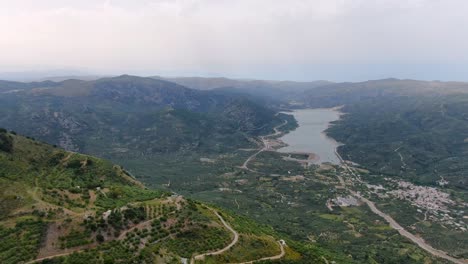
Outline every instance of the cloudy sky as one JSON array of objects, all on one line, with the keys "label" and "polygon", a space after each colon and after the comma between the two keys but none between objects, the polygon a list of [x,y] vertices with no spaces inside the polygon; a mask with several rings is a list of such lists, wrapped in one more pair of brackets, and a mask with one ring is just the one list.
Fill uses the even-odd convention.
[{"label": "cloudy sky", "polygon": [[464,0],[227,0],[31,0],[0,0],[0,71],[39,71],[65,69],[101,74],[180,75],[221,76],[247,78],[306,80],[325,79],[341,81],[347,80],[351,81],[392,77],[421,79],[468,80],[468,1]]}]

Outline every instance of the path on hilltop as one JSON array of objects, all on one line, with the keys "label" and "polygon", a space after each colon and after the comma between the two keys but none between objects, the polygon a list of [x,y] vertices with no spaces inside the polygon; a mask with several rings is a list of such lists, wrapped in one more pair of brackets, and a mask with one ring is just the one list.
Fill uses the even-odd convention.
[{"label": "path on hilltop", "polygon": [[234,237],[230,244],[223,248],[219,250],[209,252],[198,255],[195,256],[191,258],[191,264],[194,264],[196,260],[201,260],[205,258],[207,256],[214,255],[218,255],[223,253],[230,249],[232,247],[237,243],[239,239],[239,235],[237,231],[227,224],[223,218],[218,212],[213,209],[211,209],[214,213],[219,219],[224,226],[232,233],[233,233]]}]

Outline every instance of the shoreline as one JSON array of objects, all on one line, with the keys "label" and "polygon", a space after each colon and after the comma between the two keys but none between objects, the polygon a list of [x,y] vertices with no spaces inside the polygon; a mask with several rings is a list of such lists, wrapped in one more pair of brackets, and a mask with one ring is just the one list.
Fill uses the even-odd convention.
[{"label": "shoreline", "polygon": [[[333,137],[329,136],[326,131],[333,125],[332,122],[339,121],[344,113],[340,111],[344,106],[337,106],[330,108],[313,108],[293,109],[289,112],[281,112],[283,113],[293,115],[295,119],[298,123],[298,127],[294,130],[288,132],[280,137],[275,139],[279,148],[275,149],[276,152],[293,155],[296,154],[313,155],[313,159],[308,158],[303,160],[295,159],[302,164],[304,163],[320,165],[322,163],[329,162],[335,164],[339,164],[339,161],[333,153],[335,148],[344,145],[340,142],[336,141]],[[324,141],[333,147],[326,151],[325,160],[323,160],[324,156],[316,152],[317,148],[309,145],[296,147],[296,149],[287,149],[289,148],[295,148],[295,145],[299,145],[302,143],[294,144],[289,143],[284,140],[286,136],[296,132],[301,128],[312,129],[317,129],[313,126],[320,126],[320,124],[306,124],[309,122],[315,120],[311,116],[312,120],[299,120],[296,114],[300,111],[315,111],[319,110],[332,111],[337,115],[337,119],[333,120],[324,120],[324,128],[320,127],[321,130],[318,135],[316,131],[313,131],[312,140],[310,141],[318,141],[314,143],[323,144]],[[302,135],[298,134],[306,139],[302,140],[306,142],[308,137],[304,135],[309,131],[304,131]],[[320,140],[316,140],[316,136],[319,136]]]}]

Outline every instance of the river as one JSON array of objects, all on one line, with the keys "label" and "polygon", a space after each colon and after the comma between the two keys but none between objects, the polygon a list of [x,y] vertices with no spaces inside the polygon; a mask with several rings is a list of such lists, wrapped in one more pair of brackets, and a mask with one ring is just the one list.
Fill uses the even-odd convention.
[{"label": "river", "polygon": [[332,121],[338,120],[340,117],[340,113],[338,110],[330,108],[319,108],[317,109],[302,109],[287,113],[289,114],[293,114],[298,123],[299,127],[293,131],[280,138],[280,139],[289,146],[278,149],[279,152],[288,153],[314,153],[317,157],[314,163],[319,163],[328,162],[336,164],[340,164],[340,161],[334,152],[336,147],[340,145],[338,142],[327,136],[324,132],[328,127]]}]

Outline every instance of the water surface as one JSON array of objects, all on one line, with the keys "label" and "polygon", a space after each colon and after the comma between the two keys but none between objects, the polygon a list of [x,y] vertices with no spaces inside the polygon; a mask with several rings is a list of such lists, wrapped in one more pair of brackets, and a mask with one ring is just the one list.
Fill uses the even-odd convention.
[{"label": "water surface", "polygon": [[335,148],[340,145],[338,142],[327,136],[324,132],[328,127],[332,121],[338,120],[340,117],[340,113],[335,109],[328,109],[322,108],[318,109],[303,109],[294,111],[288,114],[293,114],[298,123],[299,127],[295,130],[279,138],[289,146],[278,149],[279,152],[292,153],[315,153],[318,157],[317,163],[328,162],[339,164],[339,160],[334,153]]}]

